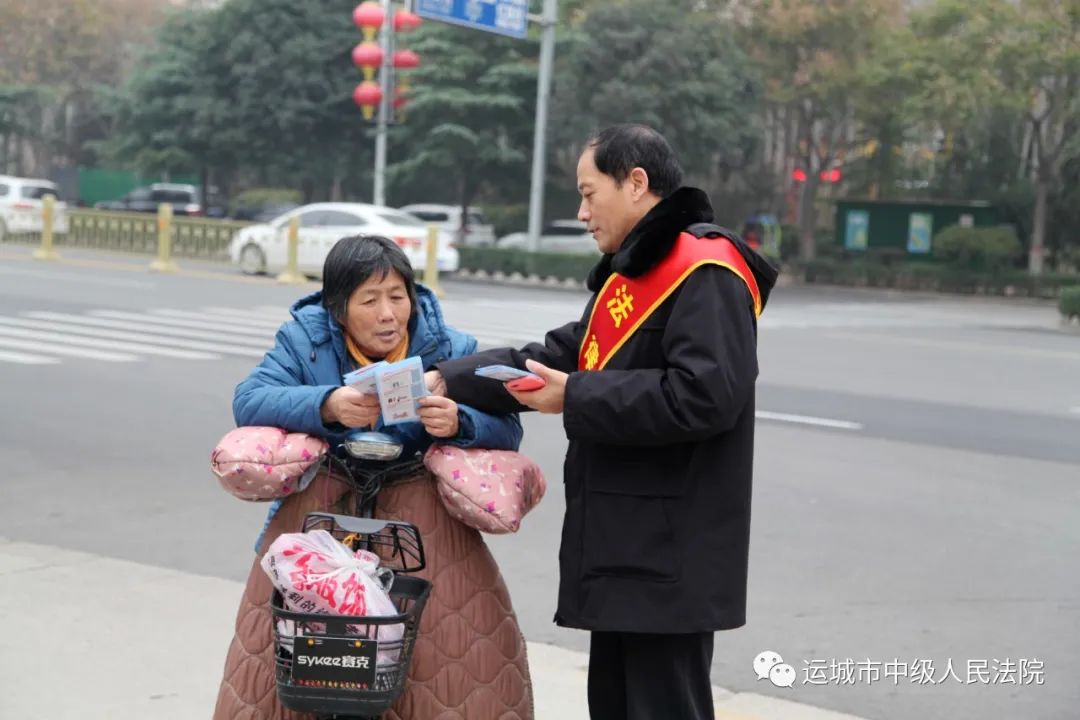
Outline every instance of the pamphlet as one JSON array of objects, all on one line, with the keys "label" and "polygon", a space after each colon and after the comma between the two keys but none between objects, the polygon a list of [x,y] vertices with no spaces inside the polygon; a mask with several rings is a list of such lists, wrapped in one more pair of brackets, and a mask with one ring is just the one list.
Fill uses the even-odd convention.
[{"label": "pamphlet", "polygon": [[[411,357],[395,363],[381,362],[374,366],[374,386],[380,400],[383,425],[391,425],[419,421],[419,399],[428,394],[425,384],[423,366],[419,357]],[[367,382],[367,376],[357,382]]]},{"label": "pamphlet", "polygon": [[388,364],[384,361],[379,362],[362,367],[344,376],[343,380],[343,384],[357,389],[366,394],[374,395],[377,394],[377,390],[375,378],[375,374],[378,368]]}]

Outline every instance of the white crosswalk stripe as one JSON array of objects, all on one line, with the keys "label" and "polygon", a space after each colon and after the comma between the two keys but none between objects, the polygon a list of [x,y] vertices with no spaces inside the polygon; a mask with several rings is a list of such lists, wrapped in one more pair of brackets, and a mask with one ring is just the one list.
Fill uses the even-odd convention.
[{"label": "white crosswalk stripe", "polygon": [[234,316],[222,316],[216,313],[197,312],[163,309],[149,310],[150,315],[156,318],[175,318],[202,322],[208,319],[224,322],[241,322],[246,328],[266,328],[274,331],[281,325],[281,321],[275,320],[269,317],[264,317],[253,315],[242,318]]},{"label": "white crosswalk stripe", "polygon": [[[249,348],[236,346],[232,347],[204,342],[193,341],[180,338],[159,336],[142,333],[83,326],[75,323],[51,322],[44,320],[9,318],[0,318],[0,328],[7,326],[16,326],[33,329],[57,331],[71,337],[82,335],[120,340],[126,340],[144,344],[146,349],[135,351],[153,354],[162,354],[183,359],[217,359],[223,354],[251,357],[261,357],[265,349]],[[169,348],[177,348],[194,352],[173,354],[164,350],[160,352],[152,345],[163,345]]]},{"label": "white crosswalk stripe", "polygon": [[227,330],[228,332],[265,337],[268,332],[272,335],[273,330],[267,330],[268,326],[253,326],[249,324],[225,324],[203,315],[201,320],[178,318],[121,311],[103,310],[95,310],[88,313],[93,316],[126,320],[151,321],[171,326],[207,329],[212,330]]},{"label": "white crosswalk stripe", "polygon": [[254,308],[250,311],[235,308],[219,307],[208,307],[205,312],[217,315],[222,315],[244,319],[257,319],[265,316],[265,318],[280,324],[290,319],[288,312],[283,309],[275,311],[269,311],[265,309]]},{"label": "white crosswalk stripe", "polygon": [[0,351],[0,362],[4,362],[20,364],[29,364],[33,365],[44,364],[55,364],[60,362],[59,359],[50,357],[30,354],[4,351]]},{"label": "white crosswalk stripe", "polygon": [[0,348],[13,348],[17,350],[28,350],[53,355],[57,355],[110,362],[133,362],[139,360],[137,355],[101,351],[90,348],[82,348],[54,342],[43,342],[4,337],[0,337]]},{"label": "white crosswalk stripe", "polygon": [[154,355],[178,359],[197,360],[214,359],[218,356],[205,353],[150,345],[145,343],[122,342],[114,339],[86,337],[74,334],[49,331],[42,331],[10,326],[4,319],[0,319],[0,339],[11,337],[51,342],[70,347],[75,346],[116,350],[124,352]]},{"label": "white crosswalk stripe", "polygon": [[[239,337],[235,334],[158,325],[148,318],[146,322],[115,320],[64,313],[36,311],[24,313],[24,317],[71,324],[139,331],[152,336],[171,336],[204,340],[214,340],[234,346],[241,346],[241,350],[249,349],[265,350],[272,341],[273,333],[267,333],[262,337]],[[239,352],[235,354],[249,354]]]},{"label": "white crosswalk stripe", "polygon": [[201,311],[170,311],[165,309],[142,312],[91,310],[84,314],[38,310],[11,316],[0,315],[0,363],[35,365],[54,365],[67,358],[113,362],[133,362],[154,357],[182,360],[208,361],[231,356],[244,358],[255,364],[274,344],[274,335],[284,310],[277,310],[277,319],[272,317],[267,308],[205,308]]}]

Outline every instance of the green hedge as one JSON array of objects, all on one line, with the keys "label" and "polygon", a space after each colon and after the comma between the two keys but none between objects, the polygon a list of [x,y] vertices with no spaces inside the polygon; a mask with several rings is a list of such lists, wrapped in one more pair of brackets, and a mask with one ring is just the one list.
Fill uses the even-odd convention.
[{"label": "green hedge", "polygon": [[1062,288],[1059,297],[1059,309],[1062,315],[1067,318],[1075,318],[1080,317],[1080,283],[1074,286]]},{"label": "green hedge", "polygon": [[1012,226],[1004,225],[993,227],[965,227],[954,225],[946,228],[934,236],[932,254],[934,259],[953,266],[981,272],[998,272],[1014,266],[1017,261],[1022,259],[1023,247]]},{"label": "green hedge", "polygon": [[801,272],[806,282],[848,286],[930,291],[968,294],[1009,295],[1050,298],[1058,297],[1060,289],[1080,284],[1080,276],[1072,273],[1045,273],[1038,277],[1032,277],[1026,271],[1010,269],[991,272],[930,262],[907,262],[892,264],[861,259],[845,260],[828,258],[813,260],[791,270]]},{"label": "green hedge", "polygon": [[591,255],[556,253],[531,253],[525,250],[482,247],[459,247],[461,269],[473,271],[483,270],[489,273],[501,272],[508,275],[516,272],[526,276],[537,275],[543,278],[571,279],[584,281],[599,259],[599,255]]}]

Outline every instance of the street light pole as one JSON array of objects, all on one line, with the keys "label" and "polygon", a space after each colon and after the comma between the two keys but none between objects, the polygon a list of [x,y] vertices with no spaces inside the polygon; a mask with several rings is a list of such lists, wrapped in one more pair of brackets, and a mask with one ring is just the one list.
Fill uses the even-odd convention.
[{"label": "street light pole", "polygon": [[391,89],[390,76],[392,65],[392,44],[393,23],[391,9],[391,0],[380,0],[384,13],[383,24],[379,40],[383,51],[383,62],[380,71],[379,81],[382,94],[378,110],[376,130],[373,205],[385,205],[385,176],[387,157],[387,130]]},{"label": "street light pole", "polygon": [[542,28],[538,82],[530,197],[528,231],[528,249],[534,252],[538,250],[541,225],[543,217],[546,137],[548,106],[553,66],[556,22],[557,24],[557,0],[544,0],[541,19]]}]

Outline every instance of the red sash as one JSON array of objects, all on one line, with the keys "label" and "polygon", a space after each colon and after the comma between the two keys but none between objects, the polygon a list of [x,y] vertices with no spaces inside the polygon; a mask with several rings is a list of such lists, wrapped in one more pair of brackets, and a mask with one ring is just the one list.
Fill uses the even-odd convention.
[{"label": "red sash", "polygon": [[641,325],[681,284],[693,271],[704,265],[719,265],[735,273],[746,285],[753,299],[755,316],[761,314],[761,297],[755,278],[744,258],[730,241],[724,237],[700,238],[684,231],[678,238],[673,249],[659,265],[638,278],[628,278],[613,272],[598,294],[579,353],[579,370],[599,370],[604,368],[610,359],[628,340]]}]

